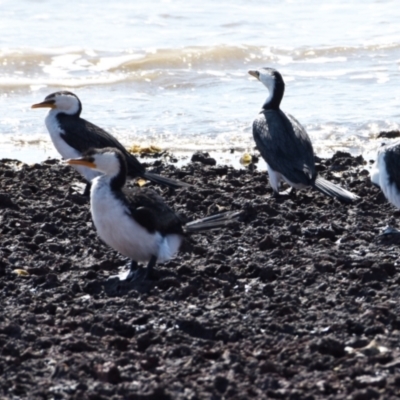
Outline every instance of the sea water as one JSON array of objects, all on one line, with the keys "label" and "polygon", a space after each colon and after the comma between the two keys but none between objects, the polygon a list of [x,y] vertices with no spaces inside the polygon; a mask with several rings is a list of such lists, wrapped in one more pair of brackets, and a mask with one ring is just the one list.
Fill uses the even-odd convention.
[{"label": "sea water", "polygon": [[247,74],[248,70],[266,66],[278,69],[287,84],[281,107],[300,121],[310,134],[316,154],[326,157],[339,149],[371,158],[383,140],[376,137],[380,131],[400,129],[400,7],[396,1],[363,0],[322,2],[317,0],[300,1],[206,0],[106,1],[0,0],[0,157],[16,158],[26,162],[36,162],[58,155],[52,145],[44,123],[46,109],[32,110],[29,106],[43,100],[46,95],[59,90],[69,90],[77,94],[83,104],[82,117],[108,130],[127,146],[155,144],[173,152],[190,152],[200,149],[214,153],[235,149],[239,153],[254,150],[251,124],[268,94],[265,86]]}]

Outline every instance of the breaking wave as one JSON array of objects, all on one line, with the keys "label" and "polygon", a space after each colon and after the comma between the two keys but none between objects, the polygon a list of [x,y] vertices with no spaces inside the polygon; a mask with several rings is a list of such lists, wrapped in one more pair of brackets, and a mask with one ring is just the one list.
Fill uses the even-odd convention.
[{"label": "breaking wave", "polygon": [[221,71],[245,70],[248,65],[259,65],[278,64],[285,65],[295,63],[338,63],[346,61],[349,56],[360,55],[365,55],[372,52],[397,52],[400,48],[399,43],[385,45],[373,44],[363,46],[345,47],[325,47],[313,48],[309,47],[293,48],[263,47],[247,45],[233,46],[229,45],[188,47],[173,49],[151,49],[144,51],[128,50],[114,53],[107,51],[85,49],[77,47],[71,47],[51,49],[42,48],[32,49],[0,49],[0,62],[2,66],[0,74],[0,88],[28,88],[34,86],[60,86],[77,87],[89,85],[107,85],[129,81],[143,81],[147,79],[156,80],[176,71],[208,70]]}]

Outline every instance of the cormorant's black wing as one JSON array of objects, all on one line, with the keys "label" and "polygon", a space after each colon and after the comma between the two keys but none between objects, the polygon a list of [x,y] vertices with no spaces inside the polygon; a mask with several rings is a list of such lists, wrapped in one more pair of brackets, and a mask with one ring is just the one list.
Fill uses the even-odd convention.
[{"label": "cormorant's black wing", "polygon": [[150,188],[138,188],[128,189],[124,188],[122,201],[124,202],[133,218],[150,232],[157,231],[164,235],[169,234],[183,234],[182,226],[184,222],[181,217],[172,210],[164,201],[160,195]]},{"label": "cormorant's black wing", "polygon": [[111,147],[119,149],[124,155],[126,159],[128,167],[128,174],[131,176],[142,176],[145,172],[145,167],[139,162],[135,156],[128,152],[122,144],[113,136],[101,128],[84,119],[71,116],[64,114],[58,114],[57,118],[65,133],[62,136],[66,143],[80,152],[83,153],[92,148],[100,148]]},{"label": "cormorant's black wing", "polygon": [[307,133],[298,121],[290,115],[285,114],[279,110],[263,110],[253,123],[253,136],[259,151],[266,162],[273,170],[280,173],[293,183],[300,183],[308,186],[314,180],[316,176],[314,156],[312,145]]}]

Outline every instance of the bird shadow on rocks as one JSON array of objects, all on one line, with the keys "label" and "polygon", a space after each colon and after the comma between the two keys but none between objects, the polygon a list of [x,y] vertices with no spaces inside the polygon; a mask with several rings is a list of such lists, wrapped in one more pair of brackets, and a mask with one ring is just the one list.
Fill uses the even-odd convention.
[{"label": "bird shadow on rocks", "polygon": [[155,286],[155,282],[147,280],[141,281],[122,281],[117,277],[113,277],[103,282],[103,287],[106,294],[110,297],[114,297],[123,296],[130,292],[135,291],[142,293],[147,293]]}]

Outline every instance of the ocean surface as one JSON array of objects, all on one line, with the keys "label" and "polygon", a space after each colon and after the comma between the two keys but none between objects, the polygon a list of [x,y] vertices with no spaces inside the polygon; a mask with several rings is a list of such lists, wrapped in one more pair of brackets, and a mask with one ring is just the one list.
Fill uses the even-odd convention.
[{"label": "ocean surface", "polygon": [[135,144],[155,144],[173,152],[189,152],[200,149],[215,153],[235,148],[238,154],[254,149],[251,124],[268,94],[266,88],[246,73],[250,69],[266,66],[277,68],[286,80],[286,90],[281,109],[296,117],[308,130],[318,155],[327,156],[340,149],[371,157],[383,140],[376,137],[381,130],[399,130],[400,118],[400,8],[397,1],[365,0],[321,2],[317,0],[299,1],[209,0],[121,1],[0,0],[0,157],[16,158],[26,162],[36,162],[58,155],[52,145],[44,123],[46,109],[30,109],[31,104],[42,101],[46,95],[59,90],[69,90],[77,94],[83,104],[83,117],[111,132],[127,146]]}]

